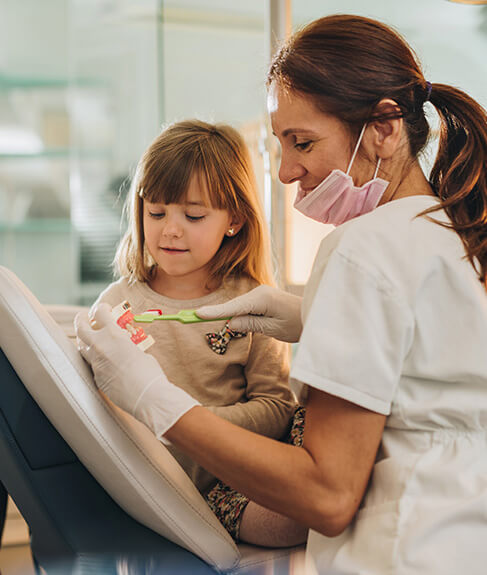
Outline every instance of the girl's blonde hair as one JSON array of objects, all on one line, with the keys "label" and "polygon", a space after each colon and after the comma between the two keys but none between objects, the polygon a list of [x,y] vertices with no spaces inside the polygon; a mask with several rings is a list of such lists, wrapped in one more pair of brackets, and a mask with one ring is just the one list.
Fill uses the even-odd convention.
[{"label": "girl's blonde hair", "polygon": [[205,182],[209,197],[205,200],[213,208],[227,210],[233,219],[244,223],[238,233],[231,237],[225,236],[219,249],[209,264],[209,282],[219,285],[230,276],[251,278],[260,283],[273,284],[267,232],[258,195],[254,174],[248,150],[240,134],[230,126],[223,124],[211,124],[197,120],[187,120],[170,125],[156,138],[146,151],[139,162],[125,206],[128,219],[128,228],[120,243],[114,261],[115,270],[131,282],[137,280],[146,282],[154,278],[155,264],[145,245],[143,222],[143,202],[170,204],[185,202],[190,181],[194,173]]}]

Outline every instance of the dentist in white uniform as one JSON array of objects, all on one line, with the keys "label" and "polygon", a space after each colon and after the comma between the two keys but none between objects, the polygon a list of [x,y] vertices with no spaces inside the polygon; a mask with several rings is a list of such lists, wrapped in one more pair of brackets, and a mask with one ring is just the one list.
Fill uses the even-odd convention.
[{"label": "dentist in white uniform", "polygon": [[[231,302],[199,312],[204,317],[234,316],[231,326],[261,332],[286,341],[300,341],[291,376],[308,386],[304,448],[283,444],[236,427],[209,412],[167,378],[155,360],[139,351],[113,322],[108,309],[102,305],[94,315],[100,329],[94,330],[83,315],[77,320],[81,351],[91,364],[99,387],[121,406],[149,426],[163,442],[172,442],[224,481],[256,501],[311,527],[307,551],[309,572],[382,575],[485,575],[487,564],[487,118],[481,106],[459,89],[426,81],[410,48],[395,32],[378,22],[355,16],[329,16],[312,23],[292,37],[274,58],[268,77],[269,108],[273,129],[282,147],[281,181],[299,184],[295,207],[316,220],[338,225],[322,242],[302,303],[301,299],[264,285]],[[439,153],[428,181],[417,160],[430,131],[425,116],[426,101],[434,105],[441,119]]]}]

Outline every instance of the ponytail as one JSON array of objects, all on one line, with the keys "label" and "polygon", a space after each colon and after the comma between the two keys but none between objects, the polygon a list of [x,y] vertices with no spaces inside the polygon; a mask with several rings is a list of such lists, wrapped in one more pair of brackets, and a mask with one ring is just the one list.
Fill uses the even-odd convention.
[{"label": "ponytail", "polygon": [[485,109],[465,93],[455,88],[442,84],[434,84],[429,99],[436,109],[441,121],[438,152],[430,177],[430,183],[441,204],[422,213],[428,213],[443,208],[451,220],[451,224],[440,224],[455,230],[464,244],[468,259],[477,272],[480,280],[487,288],[487,114]]}]

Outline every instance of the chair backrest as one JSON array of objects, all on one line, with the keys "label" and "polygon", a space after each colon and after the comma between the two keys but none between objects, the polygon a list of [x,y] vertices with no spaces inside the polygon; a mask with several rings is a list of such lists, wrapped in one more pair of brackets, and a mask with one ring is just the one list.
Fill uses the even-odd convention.
[{"label": "chair backrest", "polygon": [[158,575],[170,575],[177,573],[196,575],[214,575],[215,571],[195,555],[155,533],[132,518],[120,508],[86,469],[45,416],[29,394],[0,348],[0,479],[4,488],[0,494],[2,504],[6,504],[7,489],[27,521],[31,533],[30,545],[35,562],[49,575],[87,574],[108,575],[127,573],[146,573],[154,563],[158,565]]},{"label": "chair backrest", "polygon": [[[0,267],[0,348],[21,382],[53,426],[53,430],[65,439],[69,447],[52,447],[67,467],[79,460],[82,464],[118,505],[139,522],[165,538],[190,551],[217,569],[223,571],[236,567],[240,559],[238,548],[213,514],[186,474],[166,449],[147,428],[103,398],[94,385],[91,372],[73,344],[43,307],[15,275],[5,268]],[[24,438],[34,467],[36,456],[35,440],[29,447],[29,438]],[[4,435],[12,432],[10,423],[4,421]],[[85,481],[77,485],[77,489],[88,489]],[[20,404],[10,410],[24,409]]]},{"label": "chair backrest", "polygon": [[0,482],[0,545],[1,545],[4,526],[6,518],[7,505],[8,495],[6,490],[1,481]]}]

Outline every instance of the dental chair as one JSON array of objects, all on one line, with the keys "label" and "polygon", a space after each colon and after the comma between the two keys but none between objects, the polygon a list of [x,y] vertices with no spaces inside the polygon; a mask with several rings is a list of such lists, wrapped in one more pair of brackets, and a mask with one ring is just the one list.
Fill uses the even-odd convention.
[{"label": "dental chair", "polygon": [[8,494],[2,483],[0,483],[0,546],[1,544],[4,527],[6,516],[7,504],[8,498]]},{"label": "dental chair", "polygon": [[[65,325],[65,331],[12,272],[0,266],[0,536],[2,529],[8,492],[29,525],[31,550],[36,571],[52,575],[155,575],[228,573],[234,575],[301,575],[303,548],[269,549],[235,543],[213,514],[202,497],[178,463],[146,427],[110,402],[95,387],[91,371],[77,351],[71,327],[74,311],[59,321]],[[63,308],[50,309],[55,317]]]}]

